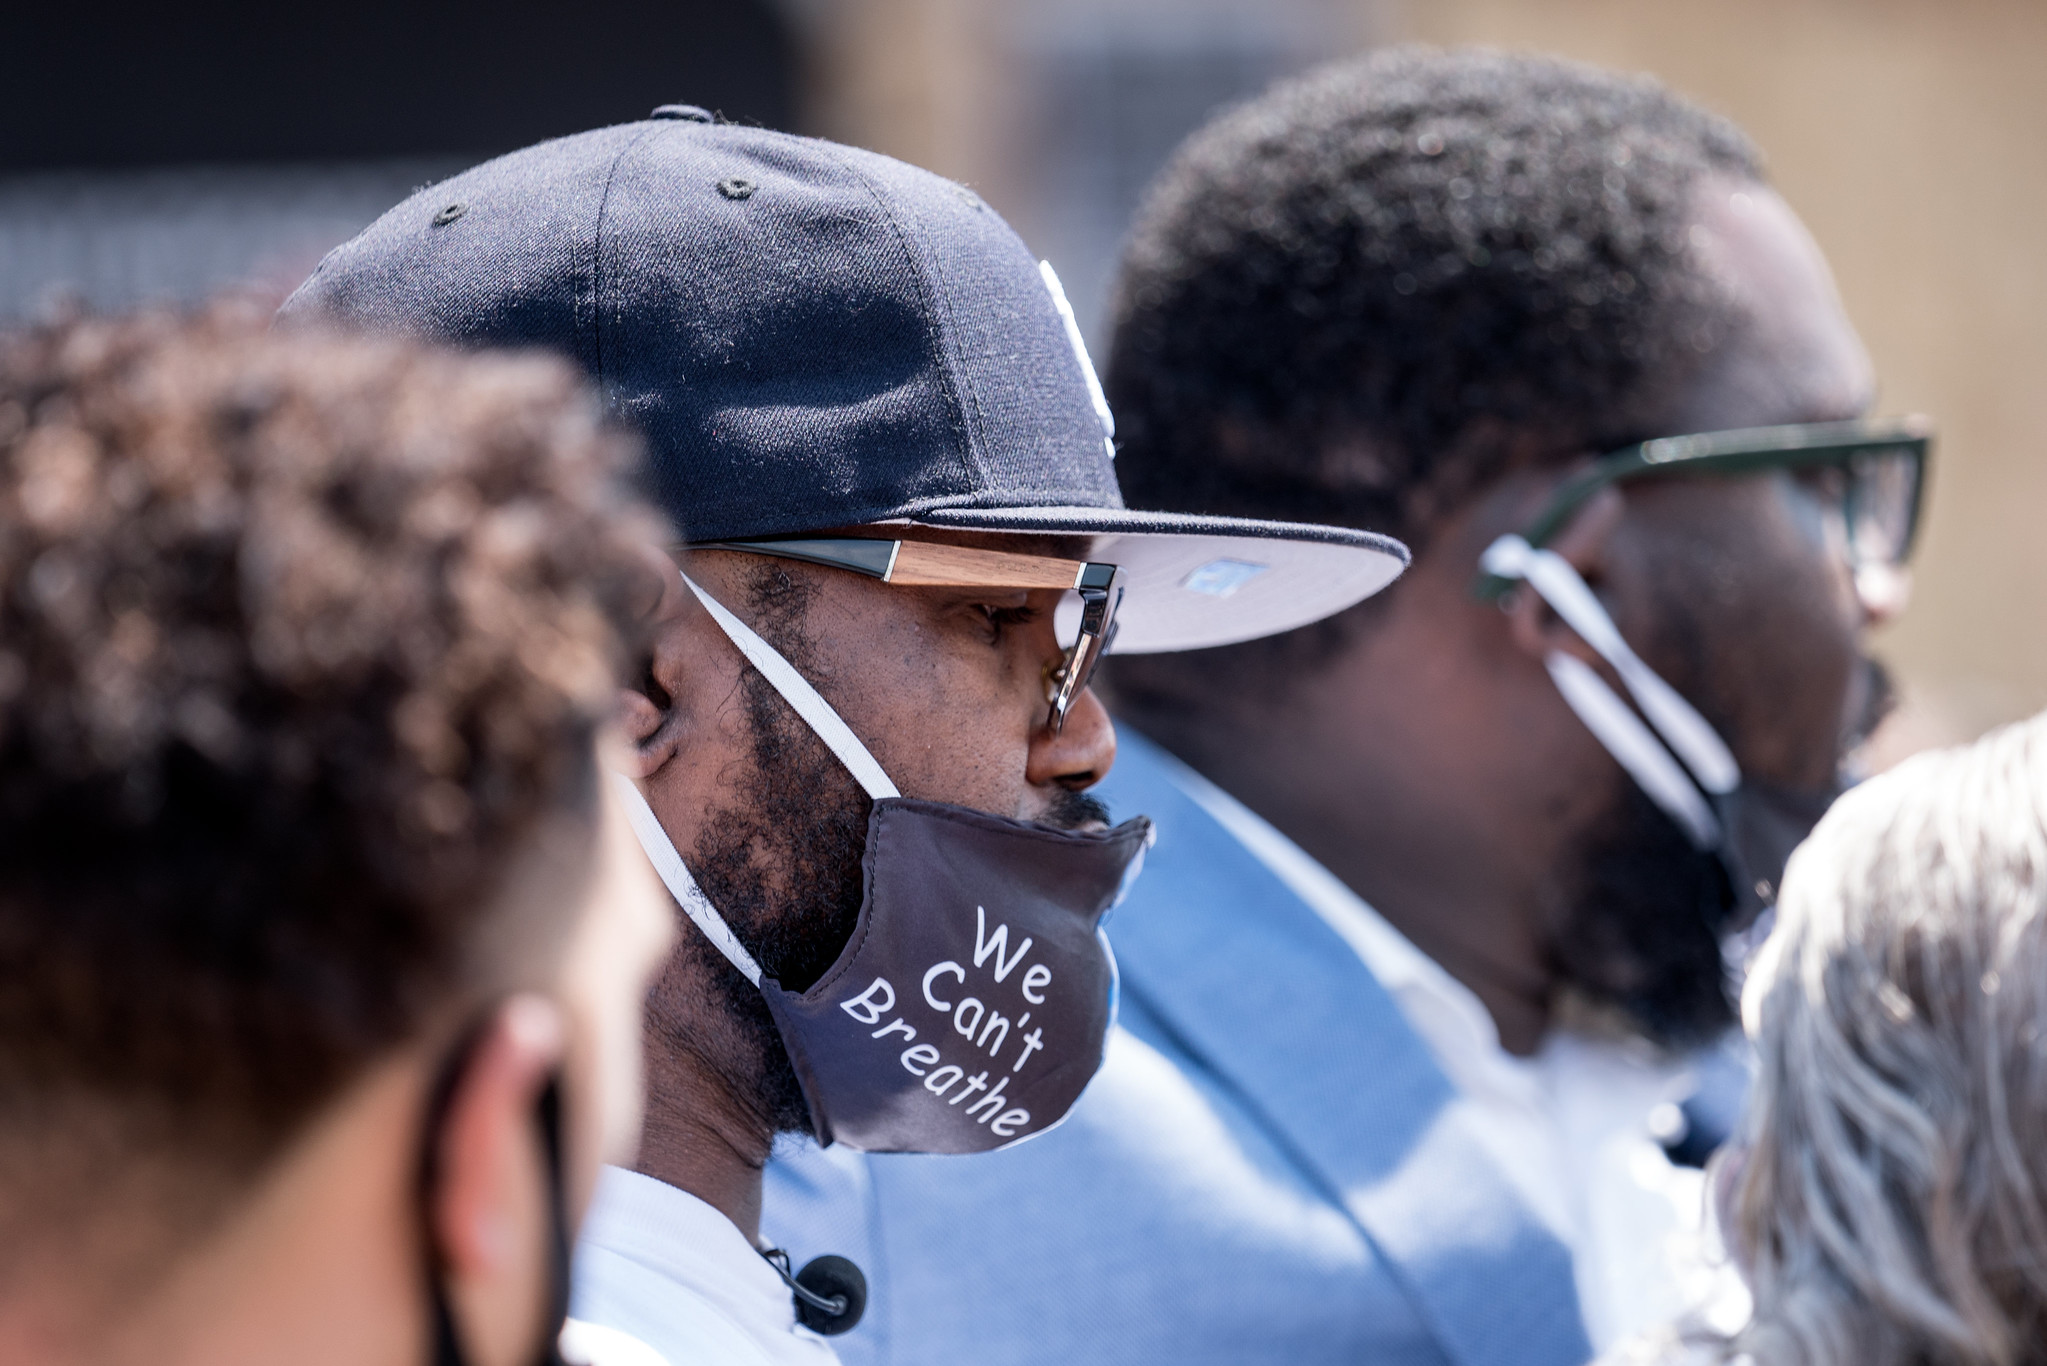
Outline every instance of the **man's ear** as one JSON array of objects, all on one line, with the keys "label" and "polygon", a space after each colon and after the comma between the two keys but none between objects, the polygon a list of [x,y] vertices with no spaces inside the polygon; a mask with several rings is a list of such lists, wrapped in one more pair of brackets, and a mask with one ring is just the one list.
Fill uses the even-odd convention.
[{"label": "man's ear", "polygon": [[[1585,503],[1545,548],[1563,557],[1595,593],[1599,593],[1611,567],[1613,541],[1626,505],[1620,493],[1610,486],[1602,489]],[[1539,661],[1558,649],[1571,654],[1597,666],[1598,655],[1527,584],[1516,584],[1505,604],[1510,636],[1517,647]]]},{"label": "man's ear", "polygon": [[736,657],[709,616],[686,587],[676,564],[660,549],[648,546],[644,552],[649,578],[650,605],[646,615],[646,652],[634,683],[621,690],[618,706],[618,727],[634,752],[638,778],[648,778],[674,757],[688,733],[690,704],[710,682],[723,695],[732,679],[707,680],[705,670],[726,670],[736,665]]}]

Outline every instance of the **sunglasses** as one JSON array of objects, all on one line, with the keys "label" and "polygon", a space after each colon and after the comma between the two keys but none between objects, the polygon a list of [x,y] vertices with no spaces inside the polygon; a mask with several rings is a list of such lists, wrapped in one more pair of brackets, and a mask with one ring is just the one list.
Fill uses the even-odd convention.
[{"label": "sunglasses", "polygon": [[[1609,486],[1667,476],[1733,476],[1778,470],[1823,476],[1829,496],[1838,500],[1851,568],[1901,566],[1909,556],[1916,538],[1932,436],[1931,424],[1922,416],[1733,430],[1653,439],[1609,453],[1563,483],[1521,537],[1537,549],[1555,537],[1593,496]],[[1513,586],[1512,580],[1481,573],[1471,591],[1480,600],[1496,600]]]},{"label": "sunglasses", "polygon": [[1100,661],[1114,643],[1117,610],[1125,590],[1116,565],[916,541],[826,537],[791,537],[760,540],[731,540],[691,543],[683,550],[726,550],[796,560],[854,572],[894,585],[1058,590],[1078,593],[1082,606],[1078,636],[1046,676],[1049,729],[1059,733],[1074,699],[1088,686]]}]

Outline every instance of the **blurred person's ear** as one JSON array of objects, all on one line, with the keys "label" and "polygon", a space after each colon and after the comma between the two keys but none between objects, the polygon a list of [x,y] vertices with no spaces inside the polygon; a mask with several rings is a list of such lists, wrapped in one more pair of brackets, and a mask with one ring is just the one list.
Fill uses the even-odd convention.
[{"label": "blurred person's ear", "polygon": [[[1610,486],[1592,497],[1545,547],[1565,559],[1594,593],[1604,597],[1613,567],[1611,556],[1615,534],[1625,509],[1623,496]],[[1539,662],[1557,650],[1574,655],[1590,665],[1600,667],[1599,655],[1535,592],[1518,585],[1506,605],[1510,638],[1520,650]],[[1620,617],[1608,603],[1609,614]]]},{"label": "blurred person's ear", "polygon": [[506,1366],[531,1359],[549,1324],[554,1192],[539,1115],[541,1096],[555,1077],[563,1059],[566,1029],[557,1005],[531,994],[512,997],[494,1010],[466,1050],[459,1074],[453,1078],[439,1132],[428,1140],[435,1145],[434,1182],[427,1196],[433,1246],[441,1262],[437,1269],[466,1359],[475,1366]]}]

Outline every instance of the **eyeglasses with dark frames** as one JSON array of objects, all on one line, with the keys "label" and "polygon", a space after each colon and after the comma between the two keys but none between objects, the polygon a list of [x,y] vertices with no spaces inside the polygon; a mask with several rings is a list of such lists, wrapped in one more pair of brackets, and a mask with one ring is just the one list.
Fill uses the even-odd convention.
[{"label": "eyeglasses with dark frames", "polygon": [[791,559],[849,571],[898,586],[1071,590],[1079,595],[1082,607],[1078,636],[1047,676],[1048,726],[1055,734],[1061,730],[1074,699],[1087,687],[1101,659],[1113,643],[1124,585],[1117,565],[919,541],[837,537],[781,537],[768,539],[700,542],[680,547],[685,550],[725,550]]},{"label": "eyeglasses with dark frames", "polygon": [[[1932,424],[1924,417],[1790,425],[1664,437],[1629,446],[1606,455],[1564,482],[1521,536],[1534,548],[1544,547],[1601,489],[1622,483],[1667,476],[1734,476],[1774,470],[1838,472],[1838,493],[1852,568],[1901,566],[1909,556],[1916,537],[1932,440]],[[1496,601],[1512,587],[1514,581],[1483,573],[1473,582],[1473,596]]]}]

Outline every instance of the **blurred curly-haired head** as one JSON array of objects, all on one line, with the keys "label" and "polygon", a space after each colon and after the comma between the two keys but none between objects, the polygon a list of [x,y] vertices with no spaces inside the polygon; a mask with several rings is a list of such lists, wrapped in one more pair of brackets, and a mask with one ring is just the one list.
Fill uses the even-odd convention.
[{"label": "blurred curly-haired head", "polygon": [[456,357],[411,344],[276,336],[218,312],[194,319],[75,320],[0,340],[0,1085],[0,1149],[55,1140],[63,1115],[112,1115],[115,1147],[161,1149],[229,1173],[255,1170],[365,1065],[475,1003],[510,950],[492,908],[508,864],[563,814],[594,827],[594,742],[630,656],[638,544],[656,529],[619,491],[632,451],[565,364],[531,357]]}]

